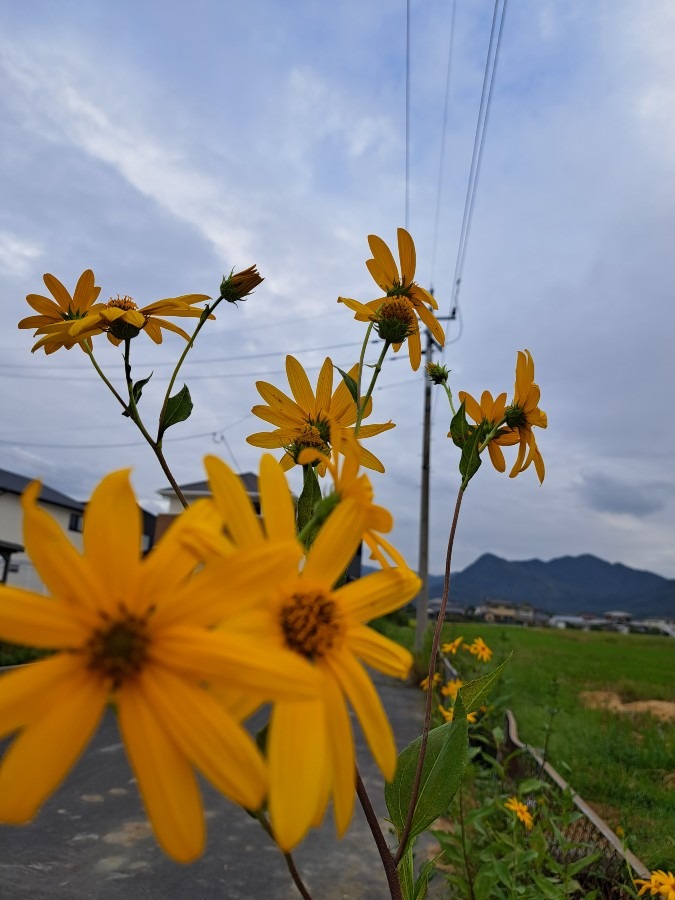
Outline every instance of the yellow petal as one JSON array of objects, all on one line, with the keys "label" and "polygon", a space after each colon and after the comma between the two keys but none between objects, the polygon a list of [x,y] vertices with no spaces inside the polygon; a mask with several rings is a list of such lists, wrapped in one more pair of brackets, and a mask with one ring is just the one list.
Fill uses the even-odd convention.
[{"label": "yellow petal", "polygon": [[342,687],[358,718],[371,751],[386,780],[391,780],[395,772],[397,759],[396,748],[392,730],[376,690],[363,667],[351,653],[346,649],[341,652],[335,652],[326,657],[324,661]]},{"label": "yellow petal", "polygon": [[413,661],[411,654],[404,648],[376,632],[372,629],[365,626],[357,626],[348,630],[348,643],[351,651],[368,665],[388,675],[401,679],[407,678]]},{"label": "yellow petal", "polygon": [[302,554],[302,549],[295,536],[290,541],[269,543],[262,541],[256,546],[230,552],[227,557],[210,559],[204,567],[181,587],[173,590],[165,589],[164,595],[156,598],[156,608],[152,621],[157,628],[164,628],[180,623],[195,625],[210,626],[274,595],[277,584],[297,575],[298,564]]},{"label": "yellow petal", "polygon": [[33,717],[7,751],[0,768],[0,821],[18,824],[30,820],[42,804],[57,788],[75,763],[99,723],[107,698],[105,685],[80,665],[77,670],[63,675],[55,684],[45,685],[39,716]]},{"label": "yellow petal", "polygon": [[261,806],[266,791],[267,777],[262,758],[253,739],[205,689],[193,685],[158,667],[149,667],[140,684],[144,696],[181,753],[196,766],[219,791],[236,803],[254,811]]},{"label": "yellow petal", "polygon": [[261,460],[260,467],[259,485],[261,502],[261,507],[267,538],[272,541],[293,541],[296,535],[295,524],[295,506],[283,471],[272,455],[264,454]]},{"label": "yellow petal", "polygon": [[327,718],[329,751],[333,778],[332,792],[333,796],[334,814],[338,835],[342,838],[351,820],[354,806],[356,767],[354,739],[348,710],[341,691],[330,670],[325,669],[324,686],[325,701],[328,712]]},{"label": "yellow petal", "polygon": [[350,298],[339,297],[338,302],[342,303],[353,311],[357,313],[356,320],[369,321],[373,311],[366,305]]},{"label": "yellow petal", "polygon": [[399,273],[393,256],[388,246],[382,239],[375,235],[368,235],[368,241],[375,263],[383,273],[388,284],[383,284],[376,280],[379,285],[385,291],[399,281]]},{"label": "yellow petal", "polygon": [[[41,295],[35,294],[30,294],[26,296],[26,300],[30,306],[43,316],[53,322],[55,319],[59,320],[62,318],[61,309],[54,301]],[[20,324],[20,327],[28,327]]]},{"label": "yellow petal", "polygon": [[95,285],[95,278],[93,270],[89,269],[84,271],[78,280],[73,296],[73,309],[82,312],[87,310],[100,294],[101,288]]},{"label": "yellow petal", "polygon": [[294,418],[269,407],[258,404],[251,408],[251,412],[256,416],[278,427],[295,430],[298,426],[298,421]]},{"label": "yellow petal", "polygon": [[375,436],[379,434],[392,429],[397,426],[394,423],[390,421],[389,422],[380,424],[375,424],[361,425],[359,429],[358,436],[359,440]]},{"label": "yellow petal", "polygon": [[269,699],[314,699],[317,694],[316,674],[312,666],[296,653],[266,646],[263,639],[235,632],[208,632],[201,628],[177,627],[162,632],[161,638],[152,645],[150,654],[153,659],[175,672],[181,672],[202,680],[230,681],[233,687],[253,690]]},{"label": "yellow petal", "polygon": [[64,286],[61,281],[51,274],[47,273],[43,277],[44,282],[50,292],[54,297],[59,306],[64,313],[68,313],[72,306],[72,299],[70,294]]},{"label": "yellow petal", "polygon": [[414,279],[416,264],[416,254],[413,240],[409,233],[403,228],[398,228],[397,232],[399,253],[401,268],[401,280],[404,285],[409,285]]},{"label": "yellow petal", "polygon": [[493,440],[488,445],[488,450],[491,461],[496,470],[504,473],[506,465],[503,453],[499,445]]},{"label": "yellow petal", "polygon": [[418,370],[421,360],[421,346],[419,330],[416,319],[411,332],[408,338],[408,348],[410,361],[413,372]]},{"label": "yellow petal", "polygon": [[205,825],[199,789],[192,767],[162,726],[140,687],[133,683],[127,683],[120,692],[118,699],[119,726],[126,749],[146,810],[157,840],[167,854],[177,861],[186,863],[195,860],[203,852],[205,841]]},{"label": "yellow petal", "polygon": [[422,304],[416,304],[415,308],[421,320],[431,332],[433,336],[440,346],[444,346],[445,340],[445,334],[443,328],[430,310]]},{"label": "yellow petal", "polygon": [[91,618],[86,615],[78,615],[79,611],[64,601],[54,598],[48,598],[17,588],[0,586],[0,639],[14,643],[39,648],[73,648],[82,645],[90,635],[91,628],[87,627],[86,620],[91,624]]},{"label": "yellow petal", "polygon": [[53,686],[65,678],[72,678],[74,674],[82,669],[82,658],[73,654],[62,653],[37,662],[8,671],[0,677],[0,739],[26,724],[42,710]]},{"label": "yellow petal", "polygon": [[315,418],[316,414],[316,406],[314,394],[307,376],[301,364],[292,356],[288,355],[286,358],[286,370],[289,383],[294,397],[299,407],[311,418]]},{"label": "yellow petal", "polygon": [[276,839],[282,851],[289,852],[304,837],[317,813],[317,795],[323,793],[325,759],[328,749],[326,737],[326,713],[323,702],[306,702],[290,701],[276,703],[271,716],[268,747],[270,788],[269,806],[272,825]]},{"label": "yellow petal", "polygon": [[247,436],[246,441],[253,446],[259,447],[265,449],[274,449],[282,447],[289,442],[284,440],[282,431],[278,431],[272,432],[260,432]]},{"label": "yellow petal", "polygon": [[401,607],[419,592],[421,585],[420,579],[412,570],[405,568],[389,568],[383,571],[372,573],[343,586],[337,592],[341,607],[354,623],[362,623],[391,612]]},{"label": "yellow petal", "polygon": [[473,396],[463,391],[459,391],[458,398],[459,396],[460,403],[464,403],[466,413],[476,424],[480,424],[483,419],[483,412],[480,406]]},{"label": "yellow petal", "polygon": [[316,407],[315,416],[325,414],[330,410],[332,393],[333,377],[333,364],[330,358],[326,358],[321,368],[317,384],[316,401]]},{"label": "yellow petal", "polygon": [[303,572],[303,578],[330,587],[341,577],[354,556],[362,538],[365,520],[363,512],[355,502],[349,499],[340,503],[320,530],[308,553]]},{"label": "yellow petal", "polygon": [[361,446],[360,445],[359,454],[359,460],[361,465],[372,470],[380,472],[384,472],[385,470],[384,466],[381,462],[372,452]]},{"label": "yellow petal", "polygon": [[302,408],[283,392],[274,386],[266,382],[258,381],[256,387],[261,396],[270,407],[280,412],[289,417],[298,423],[302,423],[306,422],[307,416],[306,412]]},{"label": "yellow petal", "polygon": [[141,547],[142,515],[129,480],[129,469],[112,472],[102,480],[93,493],[84,515],[83,542],[86,555],[92,565],[105,579],[106,593],[109,597],[107,610],[116,609],[120,603],[129,606],[133,597],[138,574]]},{"label": "yellow petal", "polygon": [[[331,418],[340,425],[350,424],[356,420],[356,404],[342,377],[332,397],[330,408]],[[358,377],[358,364],[356,364],[348,371],[348,375],[356,381]],[[350,416],[350,422],[344,421]]]},{"label": "yellow petal", "polygon": [[220,458],[210,455],[205,457],[204,462],[215,504],[236,544],[241,547],[253,547],[263,542],[263,532],[258,518],[240,478]]},{"label": "yellow petal", "polygon": [[85,610],[93,611],[105,606],[102,584],[85,558],[80,555],[53,518],[36,503],[41,487],[39,482],[33,482],[24,492],[21,500],[24,516],[23,530],[26,549],[42,580],[52,594]]}]

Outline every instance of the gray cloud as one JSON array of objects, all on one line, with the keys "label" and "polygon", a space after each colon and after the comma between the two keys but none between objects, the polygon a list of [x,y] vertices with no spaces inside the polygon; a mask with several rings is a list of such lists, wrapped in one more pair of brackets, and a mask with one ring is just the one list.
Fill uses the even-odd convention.
[{"label": "gray cloud", "polygon": [[599,512],[627,515],[640,518],[664,509],[675,492],[675,485],[664,481],[656,481],[636,483],[625,478],[617,478],[602,472],[583,472],[578,488],[584,502],[591,508]]}]

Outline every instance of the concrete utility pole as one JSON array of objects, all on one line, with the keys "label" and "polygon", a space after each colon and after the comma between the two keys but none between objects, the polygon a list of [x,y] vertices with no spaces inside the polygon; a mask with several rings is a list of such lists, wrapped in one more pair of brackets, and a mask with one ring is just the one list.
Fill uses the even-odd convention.
[{"label": "concrete utility pole", "polygon": [[[430,443],[431,405],[431,380],[425,374],[424,383],[424,412],[421,479],[419,551],[418,564],[418,574],[423,584],[417,598],[416,617],[415,650],[416,657],[421,654],[428,623],[428,602],[429,598],[428,581],[429,525]],[[433,339],[431,333],[427,328],[426,333],[425,366],[431,361]]]}]

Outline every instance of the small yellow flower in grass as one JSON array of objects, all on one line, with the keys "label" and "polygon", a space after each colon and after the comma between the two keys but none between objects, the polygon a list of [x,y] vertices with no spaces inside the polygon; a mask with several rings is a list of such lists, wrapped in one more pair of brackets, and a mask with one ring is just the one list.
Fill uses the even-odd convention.
[{"label": "small yellow flower in grass", "polygon": [[381,535],[393,529],[393,517],[389,511],[373,502],[374,494],[371,482],[366,473],[360,473],[360,447],[354,436],[331,432],[330,439],[332,447],[330,458],[326,459],[316,450],[302,450],[297,461],[301,464],[310,464],[316,462],[325,462],[334,484],[333,496],[339,501],[352,500],[360,506],[365,518],[365,527],[363,539],[371,552],[370,558],[376,560],[384,567],[392,565],[406,567],[406,563],[401,554]]},{"label": "small yellow flower in grass", "polygon": [[[432,682],[434,686],[440,684],[442,680],[440,673],[435,672],[433,676]],[[429,678],[427,675],[420,683],[420,689],[427,691],[429,684]]]},{"label": "small yellow flower in grass", "polygon": [[526,805],[517,799],[517,797],[511,797],[505,802],[504,806],[508,809],[516,814],[516,816],[525,826],[529,831],[533,826],[533,818]]},{"label": "small yellow flower in grass", "polygon": [[[105,332],[110,342],[118,346],[123,340],[135,338],[143,329],[156,344],[163,343],[162,329],[176,333],[187,341],[191,338],[183,329],[161,317],[166,316],[199,318],[203,312],[202,308],[197,308],[193,305],[209,299],[208,295],[198,294],[192,294],[160,300],[139,309],[137,305],[131,297],[127,296],[113,298],[93,312],[72,324],[69,334],[78,339],[87,338]],[[216,318],[212,314],[208,318]]]},{"label": "small yellow flower in grass", "polygon": [[463,642],[463,636],[459,636],[452,641],[442,644],[441,649],[443,653],[455,655],[457,651]]},{"label": "small yellow flower in grass", "polygon": [[482,638],[478,637],[469,645],[465,645],[465,648],[481,662],[489,662],[492,656],[492,651],[485,643]]},{"label": "small yellow flower in grass", "polygon": [[52,597],[10,587],[0,587],[0,640],[58,651],[49,658],[0,677],[0,739],[19,731],[0,765],[0,822],[21,823],[30,820],[67,774],[89,741],[109,701],[117,708],[121,733],[152,826],[163,849],[177,861],[190,862],[202,852],[206,834],[196,769],[219,790],[246,808],[258,809],[264,798],[267,780],[264,763],[251,737],[204,687],[213,679],[228,680],[235,686],[268,697],[313,698],[318,692],[302,666],[249,633],[230,626],[227,632],[213,630],[212,624],[261,601],[258,580],[249,585],[251,571],[262,584],[270,570],[278,577],[280,566],[296,567],[301,550],[289,540],[233,554],[222,563],[216,577],[205,568],[193,575],[198,559],[184,541],[193,525],[217,529],[221,523],[206,500],[184,512],[149,555],[141,559],[141,517],[126,470],[109,474],[96,489],[86,509],[83,536],[84,554],[78,552],[48,513],[36,503],[41,485],[33,482],[23,496],[25,546]]},{"label": "small yellow flower in grass", "polygon": [[[410,362],[413,370],[418,370],[421,360],[421,345],[418,318],[427,326],[438,343],[443,346],[445,339],[444,330],[431,311],[439,308],[434,296],[414,282],[416,263],[416,253],[413,239],[405,229],[399,228],[397,233],[400,262],[400,273],[390,249],[382,239],[375,235],[369,235],[368,241],[373,257],[366,262],[369,271],[380,288],[385,292],[385,296],[364,304],[352,299],[340,297],[337,301],[343,303],[356,313],[355,318],[360,321],[373,321],[382,337],[391,340],[397,352],[407,336]],[[389,335],[382,330],[390,328],[394,322],[399,323],[399,332]]]},{"label": "small yellow flower in grass", "polygon": [[643,879],[636,879],[636,885],[642,885],[640,890],[638,896],[642,896],[649,890],[651,896],[665,898],[665,900],[675,900],[675,876],[670,870],[667,874],[664,870],[651,871],[649,880]]},{"label": "small yellow flower in grass", "polygon": [[539,409],[540,389],[534,381],[534,363],[529,350],[518,351],[514,396],[512,402],[505,410],[507,425],[518,435],[519,449],[516,461],[510,473],[510,477],[514,477],[526,469],[533,463],[540,482],[544,480],[545,470],[543,461],[532,430],[534,426],[547,428],[547,414]]},{"label": "small yellow flower in grass", "polygon": [[[256,388],[267,404],[252,407],[252,413],[277,427],[275,431],[254,433],[246,439],[249,444],[267,449],[283,448],[286,452],[281,461],[282,468],[288,470],[295,465],[302,450],[313,449],[328,458],[331,450],[331,436],[353,434],[357,415],[356,405],[343,379],[333,393],[333,365],[330,359],[326,359],[321,369],[315,394],[303,366],[290,354],[286,359],[286,369],[293,399],[271,384],[262,381],[256,382]],[[361,465],[381,472],[385,469],[379,459],[359,444],[359,461]],[[393,422],[360,426],[359,439],[371,437],[394,427]],[[319,475],[325,475],[327,462],[320,462],[318,468]],[[372,398],[366,406],[364,418],[370,415],[372,408]],[[348,374],[356,379],[359,366],[354,366]]]},{"label": "small yellow flower in grass", "polygon": [[30,294],[26,296],[27,303],[39,314],[22,319],[18,324],[19,328],[37,329],[36,334],[45,334],[32,348],[33,352],[41,347],[50,355],[61,347],[68,349],[83,342],[84,338],[74,337],[68,333],[74,321],[84,318],[93,310],[98,309],[100,305],[93,305],[100,292],[101,288],[95,284],[94,272],[88,268],[79,278],[73,296],[55,276],[48,274],[43,275],[45,284],[54,299],[37,294]]},{"label": "small yellow flower in grass", "polygon": [[[465,404],[466,413],[476,424],[487,423],[491,430],[504,421],[506,406],[506,392],[501,394],[494,400],[491,393],[487,390],[482,392],[480,405],[469,393],[463,391],[459,391],[459,400]],[[504,472],[506,465],[501,446],[517,444],[519,440],[518,433],[506,428],[501,428],[496,437],[489,442],[487,448],[493,466],[500,472]]]},{"label": "small yellow flower in grass", "polygon": [[452,679],[444,684],[441,688],[441,695],[451,698],[454,702],[463,683],[461,679]]},{"label": "small yellow flower in grass", "polygon": [[[407,568],[389,568],[335,588],[361,542],[365,519],[359,504],[348,499],[337,506],[319,531],[299,572],[296,561],[262,573],[251,567],[245,575],[265,599],[263,605],[242,605],[240,613],[222,626],[253,635],[270,655],[282,655],[306,669],[309,683],[319,682],[320,698],[311,702],[302,697],[275,701],[270,718],[267,748],[270,781],[269,810],[275,837],[283,850],[288,851],[302,839],[310,827],[320,825],[331,795],[337,829],[342,836],[352,817],[355,789],[355,756],[353,735],[346,700],[351,704],[371,750],[386,780],[393,778],[397,756],[392,730],[376,691],[362,663],[394,677],[406,678],[413,659],[407,651],[366,626],[366,622],[402,606],[419,591],[420,579]],[[212,456],[206,462],[215,505],[225,511],[224,524],[230,538],[244,546],[258,546],[273,534],[286,534],[293,526],[292,508],[283,473],[269,456],[269,464],[276,466],[273,485],[262,485],[262,528],[247,497],[232,490],[231,469]],[[203,568],[216,579],[220,564],[214,557]],[[277,503],[287,509],[282,517]]]},{"label": "small yellow flower in grass", "polygon": [[[446,722],[453,721],[454,717],[454,709],[451,708],[449,709],[444,706],[439,704],[438,709]],[[466,719],[469,724],[475,724],[477,720],[475,711],[467,714]]]}]

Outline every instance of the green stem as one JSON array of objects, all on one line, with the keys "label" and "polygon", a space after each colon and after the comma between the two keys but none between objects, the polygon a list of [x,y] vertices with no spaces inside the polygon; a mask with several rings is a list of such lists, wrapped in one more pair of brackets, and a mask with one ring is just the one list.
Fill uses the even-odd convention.
[{"label": "green stem", "polygon": [[357,395],[359,399],[357,403],[357,417],[355,425],[354,435],[357,436],[369,400],[372,394],[377,379],[382,368],[382,363],[391,344],[385,339],[384,345],[374,369],[372,379],[365,396],[361,400],[360,395],[361,373],[363,362],[363,350],[359,368],[359,377]]},{"label": "green stem", "polygon": [[[312,900],[310,893],[304,884],[291,854],[281,851],[286,863],[289,873],[303,900]],[[276,843],[271,827],[263,811],[259,811],[255,816],[268,836]]]},{"label": "green stem", "polygon": [[461,783],[460,782],[459,793],[459,803],[460,821],[461,835],[462,851],[469,891],[469,900],[475,900],[473,881],[473,875],[469,859],[469,855],[467,849],[465,829],[465,821],[463,799],[463,792]]},{"label": "green stem", "polygon": [[442,386],[444,386],[451,410],[453,418],[456,414],[455,407],[453,401],[452,392],[446,381],[446,383]]},{"label": "green stem", "polygon": [[89,357],[91,362],[98,374],[126,412],[128,412],[128,408],[126,403],[110,382],[98,364],[94,356],[92,347],[87,342],[82,344],[83,348]]},{"label": "green stem", "polygon": [[162,425],[170,395],[182,365],[198,334],[210,315],[224,298],[220,295],[214,302],[212,306],[207,305],[202,312],[194,332],[188,341],[184,349],[179,358],[175,368],[169,380],[159,417],[158,424],[157,446],[161,447]]},{"label": "green stem", "polygon": [[428,673],[428,683],[426,697],[425,715],[421,739],[419,756],[404,827],[402,833],[398,850],[394,858],[397,865],[406,850],[406,845],[411,831],[414,814],[420,790],[422,774],[432,716],[433,678],[435,671],[446,607],[449,595],[451,559],[458,519],[462,501],[466,486],[462,484],[458,492],[447,547],[443,596],[433,636]]}]

